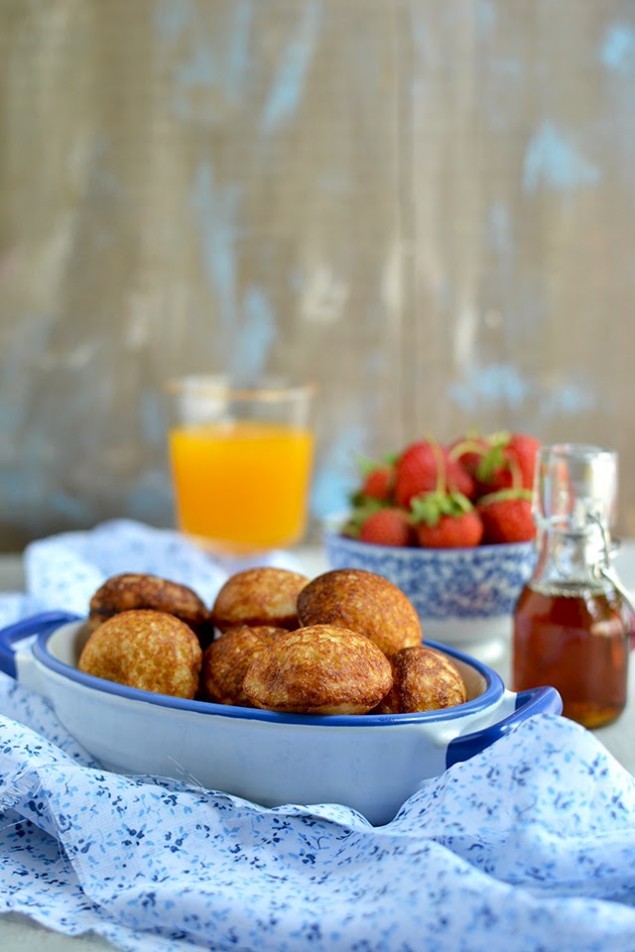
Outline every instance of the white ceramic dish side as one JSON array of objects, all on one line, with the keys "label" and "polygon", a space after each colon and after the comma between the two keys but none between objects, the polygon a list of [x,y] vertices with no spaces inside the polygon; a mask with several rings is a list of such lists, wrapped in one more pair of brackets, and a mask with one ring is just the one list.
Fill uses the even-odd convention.
[{"label": "white ceramic dish side", "polygon": [[540,711],[561,712],[561,698],[553,688],[545,687],[517,694],[506,690],[500,677],[485,665],[455,650],[443,649],[458,665],[468,686],[469,702],[444,710],[405,715],[323,716],[293,715],[179,699],[130,688],[79,672],[75,665],[86,635],[83,621],[60,613],[34,617],[0,631],[0,668],[49,699],[60,722],[78,742],[106,768],[122,773],[166,776],[207,788],[231,793],[266,806],[335,802],[354,807],[376,825],[390,821],[402,805],[427,779],[483,750],[522,720]]}]

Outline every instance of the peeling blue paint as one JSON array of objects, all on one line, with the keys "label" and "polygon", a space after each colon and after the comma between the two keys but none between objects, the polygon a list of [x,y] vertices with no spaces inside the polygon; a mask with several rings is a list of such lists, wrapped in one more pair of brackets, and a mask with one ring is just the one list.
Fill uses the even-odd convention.
[{"label": "peeling blue paint", "polygon": [[269,303],[263,291],[257,288],[249,288],[245,296],[244,307],[244,320],[238,332],[238,338],[235,342],[232,357],[232,379],[239,385],[252,383],[263,375],[270,351],[277,338],[277,330],[275,318]]},{"label": "peeling blue paint", "polygon": [[608,69],[623,73],[635,71],[635,30],[630,26],[620,23],[614,23],[606,32],[600,51],[600,61]]},{"label": "peeling blue paint", "polygon": [[477,402],[493,405],[503,404],[507,407],[520,408],[531,393],[531,387],[513,364],[501,363],[487,366],[477,366],[472,369],[464,382],[452,385],[448,390],[448,396],[463,412],[472,413]]},{"label": "peeling blue paint", "polygon": [[247,289],[243,309],[238,299],[236,264],[236,229],[237,209],[240,192],[237,186],[229,186],[221,191],[216,187],[211,162],[203,162],[199,167],[196,174],[191,203],[199,226],[201,251],[209,287],[219,304],[218,315],[224,329],[225,358],[230,362],[234,380],[255,379],[263,370],[272,346],[277,338],[276,320],[265,294],[258,288]]},{"label": "peeling blue paint", "polygon": [[47,507],[53,515],[62,517],[72,524],[89,525],[93,516],[92,509],[89,503],[76,495],[62,490],[52,491],[48,490]]},{"label": "peeling blue paint", "polygon": [[476,19],[479,30],[482,35],[491,34],[497,23],[497,12],[493,4],[487,0],[478,0],[476,7]]},{"label": "peeling blue paint", "polygon": [[251,29],[255,7],[250,1],[233,4],[220,33],[211,29],[207,19],[197,23],[198,11],[190,9],[187,15],[170,17],[166,12],[161,19],[160,31],[168,41],[175,43],[186,29],[186,48],[192,47],[185,60],[175,65],[175,77],[171,95],[171,106],[177,117],[184,121],[203,122],[210,125],[225,118],[228,104],[240,102],[244,97],[251,63],[250,50]]},{"label": "peeling blue paint", "polygon": [[579,187],[595,185],[601,180],[601,171],[583,156],[551,122],[546,121],[530,141],[525,156],[523,175],[523,187],[529,191],[534,191],[542,186],[561,191],[573,190]]},{"label": "peeling blue paint", "polygon": [[217,81],[217,69],[213,53],[209,47],[199,45],[188,61],[180,66],[178,72],[178,81],[180,86],[187,88],[200,87],[212,88]]},{"label": "peeling blue paint", "polygon": [[249,41],[253,18],[254,6],[252,2],[244,2],[235,5],[232,14],[233,24],[228,43],[226,71],[227,87],[230,95],[236,99],[243,90],[249,71],[251,59]]},{"label": "peeling blue paint", "polygon": [[176,43],[181,35],[194,20],[196,13],[196,6],[193,0],[161,0],[155,8],[154,20],[155,26],[161,38],[166,42]]},{"label": "peeling blue paint", "polygon": [[168,518],[168,524],[174,525],[174,496],[167,468],[163,470],[148,470],[141,475],[125,494],[123,502],[123,509],[131,518],[156,525],[159,521],[157,514],[159,513]]},{"label": "peeling blue paint", "polygon": [[552,390],[543,396],[540,403],[541,412],[547,420],[559,415],[570,416],[576,416],[598,408],[598,396],[589,385],[579,386],[573,383],[567,383],[557,388]]},{"label": "peeling blue paint", "polygon": [[[236,101],[243,91],[250,64],[249,47],[250,28],[253,16],[253,6],[249,3],[237,4],[232,11],[230,24],[226,28],[226,43],[215,53],[212,42],[213,37],[207,37],[203,34],[195,38],[196,46],[189,59],[180,66],[177,72],[177,90],[181,99],[191,90],[204,88],[208,89],[219,88],[227,99]],[[195,105],[190,103],[190,111],[195,112]],[[186,105],[181,101],[182,108]]]},{"label": "peeling blue paint", "polygon": [[236,295],[237,282],[235,257],[236,219],[239,191],[237,186],[229,186],[221,191],[216,186],[211,161],[203,161],[197,169],[191,196],[191,203],[200,233],[200,244],[204,267],[210,290],[218,302],[218,317],[227,330],[238,318]]},{"label": "peeling blue paint", "polygon": [[[4,513],[12,512],[17,513],[23,509],[26,500],[35,496],[28,490],[33,481],[32,477],[25,476],[24,470],[15,468],[4,463],[0,470],[0,492]],[[44,493],[45,487],[38,487]]]},{"label": "peeling blue paint", "polygon": [[288,39],[286,50],[281,54],[280,64],[270,90],[262,115],[262,131],[267,134],[272,134],[293,117],[302,99],[306,77],[315,47],[321,22],[320,6],[314,2],[305,6],[295,37]]},{"label": "peeling blue paint", "polygon": [[466,414],[473,414],[476,407],[480,410],[493,407],[527,411],[529,407],[538,405],[540,417],[548,423],[559,417],[575,417],[597,409],[600,403],[597,392],[586,381],[580,384],[573,378],[556,385],[542,386],[539,381],[531,381],[523,377],[517,368],[510,364],[493,364],[486,367],[475,367],[463,382],[452,386],[448,390],[448,398]]},{"label": "peeling blue paint", "polygon": [[332,444],[321,452],[319,457],[321,464],[314,474],[312,486],[310,508],[315,517],[321,519],[345,511],[349,506],[349,496],[356,486],[358,481],[357,458],[362,455],[366,432],[361,426],[348,426],[337,432]]},{"label": "peeling blue paint", "polygon": [[140,392],[138,405],[141,434],[143,439],[151,444],[159,444],[165,439],[166,421],[166,415],[163,402],[159,393],[154,389],[145,388]]}]

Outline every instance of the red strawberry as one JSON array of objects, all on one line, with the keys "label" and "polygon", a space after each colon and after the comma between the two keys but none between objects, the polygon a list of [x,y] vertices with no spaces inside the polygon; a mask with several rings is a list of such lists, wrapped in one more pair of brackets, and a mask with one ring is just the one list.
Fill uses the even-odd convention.
[{"label": "red strawberry", "polygon": [[459,493],[434,492],[412,499],[412,510],[419,543],[422,547],[441,548],[467,548],[477,546],[481,541],[483,530],[480,514],[466,497]]},{"label": "red strawberry", "polygon": [[466,468],[459,462],[448,458],[447,463],[447,480],[448,488],[452,491],[457,491],[466,496],[468,499],[473,500],[476,496],[477,485],[476,481]]},{"label": "red strawberry", "polygon": [[477,467],[476,474],[480,487],[480,494],[492,493],[505,488],[519,488],[532,489],[536,464],[537,454],[541,444],[539,440],[532,436],[518,433],[499,433],[490,437],[490,448],[482,458]]},{"label": "red strawberry", "polygon": [[394,507],[387,507],[370,514],[362,524],[359,534],[359,540],[365,542],[390,546],[409,546],[414,544],[416,539],[409,513],[405,510]]},{"label": "red strawberry", "polygon": [[395,470],[393,465],[389,464],[377,465],[368,472],[363,481],[360,491],[362,495],[372,498],[384,501],[390,499],[394,483],[395,475]]},{"label": "red strawberry", "polygon": [[395,488],[394,493],[396,501],[400,506],[407,507],[413,497],[446,488],[446,469],[447,453],[441,445],[435,442],[424,440],[412,444],[405,449],[397,461],[396,465]]},{"label": "red strawberry", "polygon": [[358,538],[362,526],[370,516],[387,507],[387,504],[382,501],[369,497],[364,497],[360,495],[353,495],[352,500],[353,506],[348,516],[346,523],[341,527],[341,534],[351,538]]},{"label": "red strawberry", "polygon": [[536,533],[536,525],[533,517],[531,504],[532,494],[529,489],[507,489],[482,497],[476,506],[480,513],[484,527],[483,542],[490,544],[524,542],[534,540]]},{"label": "red strawberry", "polygon": [[486,437],[477,432],[469,431],[468,433],[451,443],[448,449],[450,458],[458,463],[469,473],[474,477],[478,466],[482,458],[490,448],[490,442]]},{"label": "red strawberry", "polygon": [[478,545],[482,537],[483,529],[481,520],[476,510],[459,516],[441,516],[439,521],[435,526],[430,526],[425,523],[420,524],[417,531],[419,546],[433,548],[470,548]]}]

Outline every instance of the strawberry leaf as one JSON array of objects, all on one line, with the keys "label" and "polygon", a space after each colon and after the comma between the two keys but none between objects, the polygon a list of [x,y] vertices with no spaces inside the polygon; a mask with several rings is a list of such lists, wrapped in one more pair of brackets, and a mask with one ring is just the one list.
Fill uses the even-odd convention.
[{"label": "strawberry leaf", "polygon": [[399,457],[399,453],[387,453],[378,460],[360,455],[356,457],[357,467],[362,477],[366,477],[372,472],[379,469],[383,469],[387,466],[391,466],[395,465]]},{"label": "strawberry leaf", "polygon": [[359,494],[355,494],[353,498],[353,508],[348,517],[346,522],[340,530],[341,534],[354,538],[358,537],[361,527],[368,517],[374,513],[388,506],[388,502]]},{"label": "strawberry leaf", "polygon": [[479,481],[487,483],[493,478],[495,472],[502,467],[507,466],[507,462],[504,451],[505,447],[502,443],[492,445],[479,461],[476,470],[476,475]]},{"label": "strawberry leaf", "polygon": [[469,499],[461,493],[457,492],[450,493],[434,491],[423,495],[414,497],[411,501],[411,510],[414,524],[424,522],[430,526],[436,525],[442,516],[457,517],[471,511],[473,507]]},{"label": "strawberry leaf", "polygon": [[357,466],[360,473],[363,477],[365,477],[375,470],[382,467],[382,463],[368,457],[358,456],[356,460]]}]

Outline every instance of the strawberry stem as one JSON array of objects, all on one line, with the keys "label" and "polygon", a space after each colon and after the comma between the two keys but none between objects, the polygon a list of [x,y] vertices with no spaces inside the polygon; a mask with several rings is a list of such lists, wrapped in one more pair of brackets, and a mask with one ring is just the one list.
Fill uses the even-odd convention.
[{"label": "strawberry stem", "polygon": [[522,471],[520,466],[516,457],[512,454],[507,460],[511,474],[512,482],[512,488],[517,489],[522,489]]},{"label": "strawberry stem", "polygon": [[447,482],[446,464],[444,455],[440,444],[435,439],[429,439],[429,444],[431,448],[437,464],[437,471],[436,494],[442,494],[446,488]]},{"label": "strawberry stem", "polygon": [[531,501],[533,497],[532,490],[521,488],[507,488],[485,495],[478,500],[479,506],[494,502],[510,500],[522,500]]},{"label": "strawberry stem", "polygon": [[466,453],[474,453],[483,456],[487,451],[483,443],[478,442],[474,439],[465,439],[453,446],[449,452],[449,455],[452,460],[455,460]]}]

